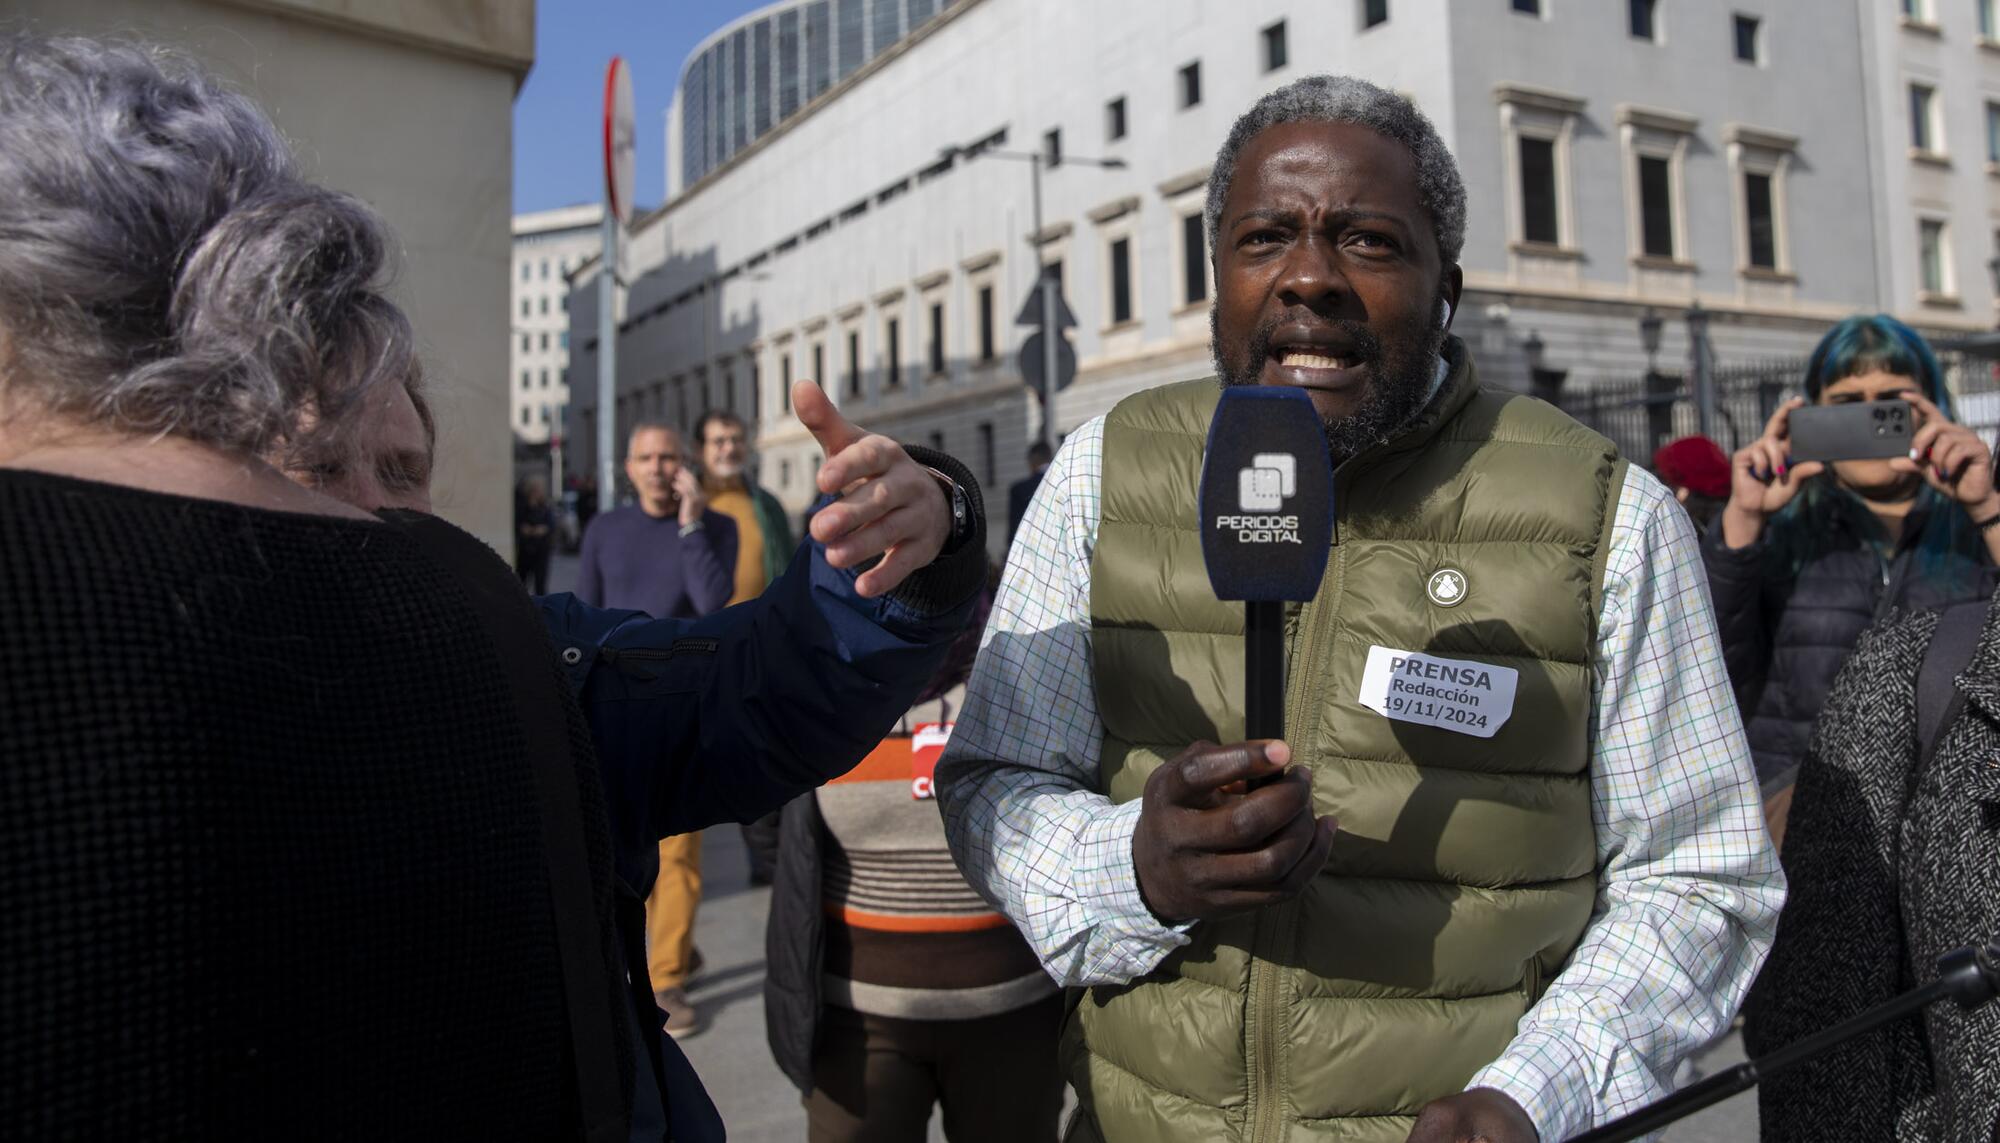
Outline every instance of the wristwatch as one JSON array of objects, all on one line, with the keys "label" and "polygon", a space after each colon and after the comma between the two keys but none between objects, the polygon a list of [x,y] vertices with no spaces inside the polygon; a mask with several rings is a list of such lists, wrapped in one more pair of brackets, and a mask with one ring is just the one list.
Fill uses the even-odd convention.
[{"label": "wristwatch", "polygon": [[946,474],[936,469],[925,466],[927,471],[939,482],[945,493],[951,515],[951,522],[944,550],[948,552],[957,550],[972,537],[973,531],[972,511],[969,498],[962,487]]}]

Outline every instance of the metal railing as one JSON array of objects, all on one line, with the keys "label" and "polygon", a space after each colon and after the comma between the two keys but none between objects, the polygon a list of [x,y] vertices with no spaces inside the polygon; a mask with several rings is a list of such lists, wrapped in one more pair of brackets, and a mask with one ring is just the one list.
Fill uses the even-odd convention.
[{"label": "metal railing", "polygon": [[[1624,455],[1645,464],[1659,445],[1700,431],[1696,399],[1683,373],[1657,371],[1640,376],[1567,383],[1555,402],[1577,420],[1614,440]],[[1803,393],[1805,358],[1777,358],[1720,365],[1714,369],[1715,415],[1710,434],[1727,453],[1755,439],[1781,400]],[[1937,346],[1940,362],[1957,407],[1957,419],[1977,429],[1992,445],[2000,428],[2000,346],[1977,339],[1964,344],[1945,343]]]}]

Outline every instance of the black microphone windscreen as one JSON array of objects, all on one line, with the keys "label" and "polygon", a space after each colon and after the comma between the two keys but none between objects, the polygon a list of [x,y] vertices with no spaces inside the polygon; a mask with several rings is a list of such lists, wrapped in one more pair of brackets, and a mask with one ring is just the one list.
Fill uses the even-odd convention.
[{"label": "black microphone windscreen", "polygon": [[1310,600],[1317,592],[1330,553],[1334,516],[1333,473],[1323,424],[1306,391],[1278,386],[1229,386],[1222,391],[1209,432],[1200,491],[1200,519],[1204,560],[1213,589],[1218,599],[1254,601]]}]

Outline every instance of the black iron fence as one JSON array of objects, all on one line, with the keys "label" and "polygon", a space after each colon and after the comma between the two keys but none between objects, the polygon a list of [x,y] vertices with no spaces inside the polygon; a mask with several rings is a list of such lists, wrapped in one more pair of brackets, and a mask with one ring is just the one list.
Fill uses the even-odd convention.
[{"label": "black iron fence", "polygon": [[[1572,379],[1555,398],[1556,403],[1579,421],[1613,439],[1624,455],[1645,464],[1659,445],[1700,431],[1700,417],[1692,387],[1684,373],[1657,371],[1641,376],[1580,383]],[[1708,434],[1728,453],[1755,439],[1780,402],[1803,391],[1805,358],[1784,358],[1724,364],[1712,370],[1715,414]],[[2000,433],[2000,346],[1978,341],[1967,345],[1940,344],[1939,360],[1957,405],[1958,420],[1980,430],[1991,445]]]}]

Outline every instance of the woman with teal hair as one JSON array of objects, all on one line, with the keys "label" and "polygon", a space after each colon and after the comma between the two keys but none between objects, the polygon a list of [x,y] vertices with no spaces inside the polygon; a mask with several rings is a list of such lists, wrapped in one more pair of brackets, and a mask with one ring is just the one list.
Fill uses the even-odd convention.
[{"label": "woman with teal hair", "polygon": [[[1891,611],[1933,607],[1990,594],[2000,553],[2000,508],[1989,447],[1971,430],[1954,422],[1938,361],[1919,333],[1887,315],[1849,317],[1827,333],[1809,358],[1804,397],[1788,400],[1773,413],[1762,435],[1732,456],[1730,496],[1702,545],[1726,658],[1743,715],[1774,835],[1781,840],[1792,786],[1828,689],[1864,629]],[[1911,404],[1917,426],[1908,458],[1790,463],[1789,417],[1798,407],[1893,399]]]}]

